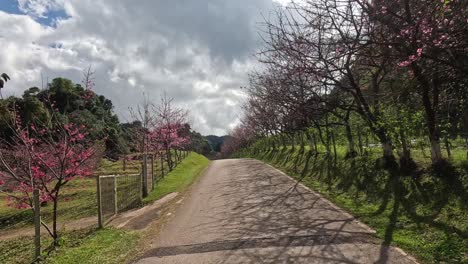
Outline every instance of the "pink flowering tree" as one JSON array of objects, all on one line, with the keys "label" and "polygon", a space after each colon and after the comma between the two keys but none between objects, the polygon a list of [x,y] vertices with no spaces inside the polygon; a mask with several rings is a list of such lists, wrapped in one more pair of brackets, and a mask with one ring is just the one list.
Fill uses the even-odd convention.
[{"label": "pink flowering tree", "polygon": [[1,142],[0,151],[0,191],[7,195],[8,205],[17,208],[29,208],[34,210],[32,193],[35,189],[39,190],[41,203],[52,203],[53,208],[52,215],[52,228],[42,221],[42,224],[54,241],[53,246],[57,245],[58,238],[57,221],[57,211],[62,187],[75,179],[82,177],[90,177],[93,173],[97,160],[98,148],[88,140],[88,133],[86,127],[72,124],[65,124],[54,119],[48,126],[31,125],[23,125],[18,115],[14,114],[12,120],[12,126],[13,136],[11,140]]},{"label": "pink flowering tree", "polygon": [[174,166],[172,162],[171,155],[172,155],[171,150],[176,150],[175,155],[178,155],[177,151],[183,150],[190,144],[190,136],[186,133],[184,133],[186,129],[186,125],[178,123],[171,123],[166,125],[158,127],[151,132],[150,136],[152,144],[151,145],[153,150],[157,150],[159,153],[164,152],[168,163],[169,169],[172,169]]},{"label": "pink flowering tree", "polygon": [[440,142],[442,121],[441,117],[441,108],[444,104],[443,100],[450,100],[447,95],[455,93],[455,98],[460,98],[456,94],[456,89],[463,90],[461,83],[466,82],[468,44],[466,33],[468,29],[467,11],[467,3],[463,0],[423,0],[419,1],[407,0],[375,0],[371,1],[353,0],[362,7],[362,11],[368,19],[373,29],[372,43],[377,47],[375,51],[380,52],[374,56],[384,56],[398,68],[407,72],[409,77],[418,83],[416,91],[420,96],[425,113],[428,138],[430,142],[432,162],[436,163],[442,160]]},{"label": "pink flowering tree", "polygon": [[221,147],[221,152],[223,156],[227,157],[236,152],[242,149],[247,147],[254,142],[256,137],[258,133],[258,127],[256,127],[252,121],[252,116],[248,116],[243,119],[241,123],[232,130],[229,134],[229,137],[225,141]]},{"label": "pink flowering tree", "polygon": [[171,150],[180,150],[189,145],[190,143],[190,136],[186,129],[190,129],[187,124],[187,111],[183,109],[172,106],[172,99],[168,99],[165,94],[161,99],[161,104],[158,106],[157,111],[156,124],[150,133],[154,145],[158,146],[158,148],[167,161],[170,170],[172,170],[174,166],[172,159],[172,155]]}]

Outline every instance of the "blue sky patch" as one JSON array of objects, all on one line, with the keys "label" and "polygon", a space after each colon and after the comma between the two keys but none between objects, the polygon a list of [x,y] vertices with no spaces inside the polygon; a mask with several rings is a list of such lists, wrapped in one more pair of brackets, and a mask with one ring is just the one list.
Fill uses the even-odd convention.
[{"label": "blue sky patch", "polygon": [[[43,25],[54,27],[56,23],[55,23],[57,19],[65,19],[70,17],[64,12],[66,11],[63,10],[51,10],[43,15],[46,17],[38,17],[30,16],[39,23]],[[0,10],[11,14],[19,14],[24,15],[27,14],[19,9],[19,5],[17,0],[1,0],[2,3],[0,5]]]}]

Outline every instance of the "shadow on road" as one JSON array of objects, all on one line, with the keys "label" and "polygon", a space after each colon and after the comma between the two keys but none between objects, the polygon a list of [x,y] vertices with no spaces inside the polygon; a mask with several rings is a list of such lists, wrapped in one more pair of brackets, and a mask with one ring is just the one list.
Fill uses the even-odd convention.
[{"label": "shadow on road", "polygon": [[[180,231],[184,233],[202,234],[199,243],[186,243],[179,245],[158,247],[147,252],[144,257],[158,257],[205,253],[222,252],[223,256],[217,263],[321,263],[325,262],[336,263],[386,263],[381,261],[390,259],[395,263],[413,263],[392,248],[382,243],[372,235],[372,230],[356,222],[353,217],[345,213],[317,195],[301,187],[275,170],[256,160],[239,160],[235,161],[223,160],[225,174],[214,176],[221,178],[211,186],[212,190],[206,200],[210,209],[203,213],[203,221],[194,221],[189,230]],[[216,238],[205,242],[203,236]]]}]

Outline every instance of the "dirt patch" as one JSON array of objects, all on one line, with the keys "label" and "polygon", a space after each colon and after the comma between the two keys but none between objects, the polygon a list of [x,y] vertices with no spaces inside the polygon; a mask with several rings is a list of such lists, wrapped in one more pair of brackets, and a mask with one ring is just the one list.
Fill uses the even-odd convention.
[{"label": "dirt patch", "polygon": [[117,228],[121,228],[129,230],[141,230],[147,227],[151,222],[160,217],[163,206],[177,197],[178,193],[171,193],[145,207],[125,212],[120,214],[109,223],[109,225]]},{"label": "dirt patch", "polygon": [[[64,223],[60,222],[59,221],[58,226],[59,230],[78,230],[87,228],[95,226],[97,227],[97,216],[92,216],[94,217],[89,217]],[[16,238],[21,237],[30,236],[34,236],[34,227],[29,227],[25,228],[0,231],[0,240],[7,240]],[[47,234],[46,228],[41,227],[41,234]]]}]

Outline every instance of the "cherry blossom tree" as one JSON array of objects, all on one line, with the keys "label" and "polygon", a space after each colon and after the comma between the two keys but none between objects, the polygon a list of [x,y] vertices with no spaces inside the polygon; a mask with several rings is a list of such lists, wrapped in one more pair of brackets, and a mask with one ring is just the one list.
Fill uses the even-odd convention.
[{"label": "cherry blossom tree", "polygon": [[[440,139],[443,135],[447,145],[447,129],[441,128],[449,126],[450,118],[443,117],[455,112],[459,112],[466,108],[467,96],[468,46],[466,12],[468,5],[467,1],[457,0],[432,1],[428,0],[346,0],[342,1],[326,0],[295,1],[283,8],[279,8],[265,24],[262,34],[266,46],[257,54],[263,70],[259,73],[255,72],[247,92],[250,96],[246,113],[254,122],[259,133],[265,136],[278,134],[290,137],[293,146],[296,132],[315,127],[323,144],[328,146],[333,135],[333,127],[346,126],[350,157],[356,154],[349,119],[356,113],[366,126],[379,141],[385,159],[393,164],[395,148],[407,141],[404,134],[395,135],[395,128],[389,125],[387,110],[395,106],[393,102],[401,102],[403,97],[412,97],[406,101],[408,110],[417,104],[425,114],[426,135],[429,140],[433,165],[442,159]],[[408,151],[403,151],[402,159],[410,159]],[[407,129],[399,127],[399,132]],[[397,124],[405,127],[401,121]],[[325,137],[321,137],[323,128]]]},{"label": "cherry blossom tree", "polygon": [[257,136],[257,130],[255,126],[251,121],[254,121],[249,117],[244,117],[241,121],[241,123],[237,126],[229,133],[229,138],[228,136],[221,147],[221,151],[222,155],[226,157],[240,150],[240,149],[248,147],[254,141]]},{"label": "cherry blossom tree", "polygon": [[9,141],[3,140],[0,146],[0,190],[7,195],[8,205],[17,208],[30,208],[34,211],[32,196],[33,189],[39,190],[41,203],[47,203],[51,202],[53,207],[52,214],[52,228],[42,221],[42,224],[54,241],[53,245],[56,246],[58,241],[57,215],[62,187],[68,183],[78,178],[92,176],[99,157],[100,148],[88,140],[88,132],[86,127],[62,122],[54,115],[54,119],[50,120],[50,124],[34,124],[24,125],[13,109],[12,114],[12,125],[13,137]]},{"label": "cherry blossom tree", "polygon": [[157,110],[155,106],[149,99],[145,94],[144,96],[143,102],[134,109],[130,109],[130,113],[134,120],[139,122],[138,123],[142,126],[134,130],[133,132],[136,139],[135,141],[136,145],[135,148],[141,153],[147,154],[150,149],[151,142],[151,130],[156,127],[157,121]]},{"label": "cherry blossom tree", "polygon": [[458,100],[467,96],[462,90],[466,89],[468,65],[468,40],[467,36],[468,26],[467,16],[468,2],[463,0],[444,0],[440,1],[426,0],[381,0],[367,1],[359,0],[354,2],[361,6],[363,14],[368,20],[373,33],[372,43],[376,48],[376,56],[385,56],[387,60],[409,73],[408,77],[415,80],[418,84],[415,91],[421,96],[421,101],[424,108],[428,138],[430,142],[432,162],[436,163],[442,159],[440,143],[441,131],[441,109],[445,105],[444,101],[454,98]]},{"label": "cherry blossom tree", "polygon": [[161,153],[163,152],[167,161],[170,170],[172,170],[174,166],[172,159],[172,154],[171,150],[175,150],[180,149],[190,144],[190,138],[188,133],[184,133],[187,129],[187,117],[188,113],[186,110],[173,106],[172,99],[168,98],[165,94],[161,97],[161,102],[157,109],[157,121],[155,127],[150,133],[153,142],[153,146],[158,146],[156,147]]}]

